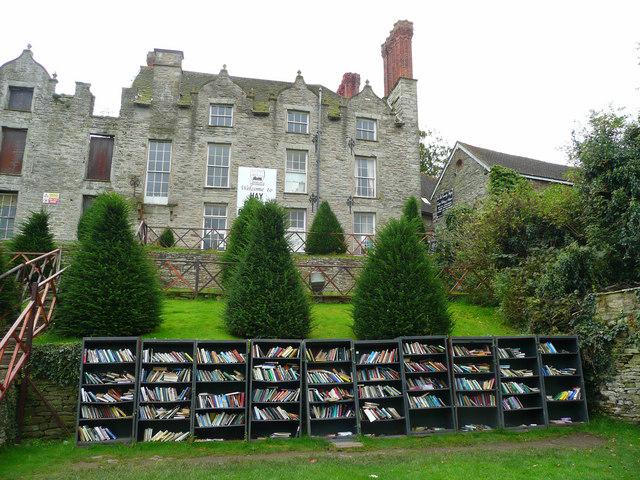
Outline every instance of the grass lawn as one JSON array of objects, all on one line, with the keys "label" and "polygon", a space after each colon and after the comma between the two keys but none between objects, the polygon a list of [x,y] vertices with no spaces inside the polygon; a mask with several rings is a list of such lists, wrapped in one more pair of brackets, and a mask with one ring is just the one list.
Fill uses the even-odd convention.
[{"label": "grass lawn", "polygon": [[598,417],[588,425],[566,428],[552,428],[523,433],[497,431],[477,434],[456,434],[384,439],[362,438],[363,447],[345,452],[339,451],[323,440],[307,438],[275,441],[190,443],[176,444],[138,444],[131,446],[97,446],[77,449],[72,442],[41,442],[0,448],[0,479],[31,478],[53,480],[81,478],[85,480],[111,478],[120,480],[175,479],[257,479],[262,480],[285,479],[388,479],[546,479],[638,479],[640,470],[640,427]]},{"label": "grass lawn", "polygon": [[[197,300],[168,298],[163,301],[163,321],[159,328],[145,337],[158,338],[221,339],[234,338],[225,331],[223,319],[224,302],[217,300]],[[517,332],[504,324],[496,308],[475,306],[462,298],[457,298],[449,305],[455,324],[453,334],[474,336],[487,335],[509,335]],[[312,312],[314,327],[310,338],[353,338],[351,327],[352,321],[350,304],[321,303],[313,305]],[[51,332],[46,332],[36,339],[37,343],[54,342],[65,342],[74,339],[62,338]]]}]

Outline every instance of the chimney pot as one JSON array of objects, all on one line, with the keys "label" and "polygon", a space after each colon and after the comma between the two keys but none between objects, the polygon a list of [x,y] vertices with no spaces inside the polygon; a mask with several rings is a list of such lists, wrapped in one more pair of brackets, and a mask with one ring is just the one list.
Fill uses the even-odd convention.
[{"label": "chimney pot", "polygon": [[412,65],[412,47],[413,23],[406,20],[400,20],[395,23],[393,28],[381,49],[383,59],[385,96],[388,96],[400,78],[413,78]]},{"label": "chimney pot", "polygon": [[360,83],[360,75],[357,73],[347,72],[349,73],[344,73],[342,80],[338,88],[337,93],[342,96],[346,98],[350,98],[358,93],[359,93]]}]

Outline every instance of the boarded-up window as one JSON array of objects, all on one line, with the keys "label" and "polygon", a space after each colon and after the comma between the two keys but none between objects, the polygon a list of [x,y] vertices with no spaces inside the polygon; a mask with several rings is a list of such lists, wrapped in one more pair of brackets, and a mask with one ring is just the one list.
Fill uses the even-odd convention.
[{"label": "boarded-up window", "polygon": [[89,180],[106,181],[110,181],[111,168],[113,149],[113,137],[96,135],[91,135],[90,140],[90,147],[86,178]]},{"label": "boarded-up window", "polygon": [[15,87],[9,86],[9,99],[8,108],[13,110],[26,111],[31,111],[32,100],[33,96],[33,88],[21,87]]},{"label": "boarded-up window", "polygon": [[26,138],[27,130],[6,128],[2,128],[2,134],[0,150],[0,173],[17,175],[21,174],[23,160],[26,142]]}]

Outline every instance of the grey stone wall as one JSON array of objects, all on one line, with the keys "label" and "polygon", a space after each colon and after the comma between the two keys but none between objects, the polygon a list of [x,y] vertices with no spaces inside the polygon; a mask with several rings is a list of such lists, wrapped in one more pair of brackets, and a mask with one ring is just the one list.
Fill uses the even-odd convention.
[{"label": "grey stone wall", "polygon": [[[353,212],[375,212],[377,227],[401,213],[402,203],[408,196],[420,194],[418,139],[417,93],[415,80],[401,79],[387,100],[377,97],[369,86],[350,99],[343,99],[325,88],[321,118],[318,112],[318,87],[307,85],[300,74],[293,82],[271,82],[230,77],[225,69],[216,75],[182,72],[180,53],[156,51],[153,66],[143,66],[130,88],[123,88],[120,116],[116,118],[92,116],[94,98],[87,83],[77,83],[75,95],[56,95],[56,80],[34,60],[32,52],[26,49],[19,58],[0,66],[0,126],[29,129],[22,173],[18,176],[0,175],[0,191],[19,192],[16,223],[23,221],[31,211],[41,209],[43,192],[61,193],[61,205],[49,207],[54,235],[61,240],[74,239],[84,196],[112,189],[133,198],[138,203],[138,214],[153,226],[202,227],[205,202],[228,204],[228,226],[235,216],[238,166],[277,168],[277,200],[282,206],[307,209],[307,228],[313,219],[308,196],[315,190],[317,157],[313,137],[320,122],[322,129],[320,148],[320,197],[330,203],[346,232],[353,232]],[[149,139],[172,141],[172,150],[168,205],[145,205],[143,199]],[[114,135],[114,148],[110,182],[98,182],[85,180],[90,134]],[[231,144],[230,188],[207,188],[205,182],[208,143],[227,143]],[[376,199],[356,198],[351,213],[346,203],[348,197],[355,194],[354,155],[376,156]],[[286,152],[287,148],[308,150],[307,194],[284,194]],[[5,109],[10,85],[32,86],[35,90],[32,112],[16,112]],[[234,126],[230,128],[208,126],[210,103],[234,104]],[[348,145],[351,138],[355,139],[355,123],[357,115],[377,119],[378,141],[355,140],[353,153]],[[310,112],[309,134],[286,133],[286,109],[298,109]],[[264,98],[249,86],[253,81],[259,87],[276,84]],[[130,183],[135,177],[141,182],[135,189]]]},{"label": "grey stone wall", "polygon": [[[27,399],[22,439],[53,439],[66,438],[74,432],[77,412],[78,392],[78,387],[66,387],[42,380],[37,380],[36,383],[39,390],[59,415],[67,428],[68,434],[57,425],[49,411],[38,397],[36,397],[30,389]],[[77,364],[72,367],[77,369]]]},{"label": "grey stone wall", "polygon": [[640,311],[640,288],[597,294],[596,314],[598,318],[605,322],[616,322],[624,318],[628,323],[629,331],[622,338],[618,339],[613,369],[614,374],[601,388],[598,406],[604,413],[623,420],[640,423],[640,333],[637,316]]}]

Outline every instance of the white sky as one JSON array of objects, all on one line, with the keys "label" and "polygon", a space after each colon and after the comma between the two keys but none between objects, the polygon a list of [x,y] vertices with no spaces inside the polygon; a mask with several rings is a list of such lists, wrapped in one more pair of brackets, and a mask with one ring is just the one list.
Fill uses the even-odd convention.
[{"label": "white sky", "polygon": [[121,87],[128,86],[153,47],[184,50],[183,69],[215,73],[226,63],[231,75],[293,81],[299,68],[308,83],[320,83],[335,91],[344,72],[353,71],[370,80],[376,94],[383,96],[381,46],[396,19],[408,19],[414,22],[413,56],[414,76],[418,81],[420,126],[435,130],[452,144],[457,139],[479,146],[566,164],[562,147],[568,143],[572,129],[593,109],[624,106],[627,113],[636,114],[640,109],[640,75],[638,43],[640,39],[640,2],[634,1],[418,1],[355,2],[324,0],[318,2],[284,1],[233,2],[151,1],[68,2],[67,1],[4,2],[1,8],[0,63],[13,59],[31,42],[35,58],[51,73],[58,72],[58,93],[73,93],[75,80],[90,82],[96,99],[96,114],[118,114]]}]

